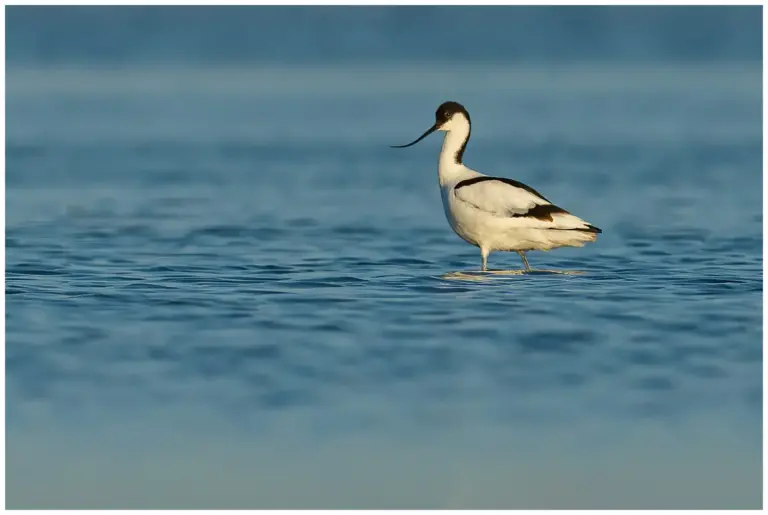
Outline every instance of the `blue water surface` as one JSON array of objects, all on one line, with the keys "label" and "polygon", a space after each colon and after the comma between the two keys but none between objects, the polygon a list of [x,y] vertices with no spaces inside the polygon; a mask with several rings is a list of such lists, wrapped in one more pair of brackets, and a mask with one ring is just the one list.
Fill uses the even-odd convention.
[{"label": "blue water surface", "polygon": [[[761,88],[760,63],[531,65],[500,63],[449,67],[392,63],[379,65],[239,66],[15,67],[7,75],[6,314],[7,499],[9,508],[759,508],[761,504],[761,293],[762,289]],[[438,134],[405,151],[388,148],[412,140],[432,124],[436,106],[448,99],[462,102],[472,114],[473,130],[465,161],[483,173],[521,180],[604,231],[594,245],[528,255],[533,267],[581,274],[458,276],[479,269],[480,253],[453,234],[443,216],[437,181]],[[520,269],[518,255],[495,253],[488,262],[495,271]]]}]

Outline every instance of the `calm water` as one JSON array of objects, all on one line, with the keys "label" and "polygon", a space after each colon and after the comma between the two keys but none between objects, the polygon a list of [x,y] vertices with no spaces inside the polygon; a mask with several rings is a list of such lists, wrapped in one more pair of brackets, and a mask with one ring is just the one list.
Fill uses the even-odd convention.
[{"label": "calm water", "polygon": [[[408,68],[130,68],[120,71],[18,68],[8,75],[6,258],[7,491],[9,507],[622,508],[759,508],[761,504],[761,293],[762,289],[761,84],[759,64],[657,67],[561,67],[548,69],[502,66],[454,69]],[[452,233],[442,212],[436,178],[437,135],[406,151],[387,148],[410,141],[432,124],[435,106],[447,98],[465,103],[475,122],[465,161],[476,170],[522,180],[604,230],[598,242],[584,248],[528,254],[532,267],[581,271],[582,275],[495,276],[476,281],[448,279],[446,273],[479,269],[479,253]],[[490,258],[491,269],[519,269],[519,257],[498,252]]]},{"label": "calm water", "polygon": [[554,62],[593,61],[661,63],[743,61],[762,62],[762,11],[760,5],[636,6],[603,5],[578,7],[535,5],[503,6],[441,5],[317,6],[308,5],[244,6],[91,6],[7,6],[7,61],[13,65],[95,63],[111,66],[151,62],[165,67],[169,63],[203,64],[292,64],[356,62],[375,63],[437,62],[461,69],[469,62]]}]

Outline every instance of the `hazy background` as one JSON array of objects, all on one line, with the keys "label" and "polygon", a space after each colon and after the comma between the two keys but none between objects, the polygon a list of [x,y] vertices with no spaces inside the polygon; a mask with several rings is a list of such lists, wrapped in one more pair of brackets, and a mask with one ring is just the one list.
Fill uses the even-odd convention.
[{"label": "hazy background", "polygon": [[761,62],[761,7],[698,6],[482,6],[394,6],[388,7],[348,6],[307,7],[303,6],[225,7],[14,7],[7,10],[7,60],[10,65],[97,64],[111,67],[132,64],[187,65],[320,65],[332,63],[401,64],[410,63],[458,65],[469,63],[570,63],[581,61],[616,63],[661,63],[742,61]]},{"label": "hazy background", "polygon": [[[762,371],[762,153],[761,12],[759,7],[10,7],[6,9],[6,343],[7,495],[9,508],[756,508],[761,507]],[[453,234],[444,219],[436,181],[437,135],[406,151],[387,146],[410,141],[432,124],[435,107],[448,98],[467,105],[474,123],[465,162],[481,172],[519,179],[605,231],[593,246],[528,255],[532,267],[583,271],[583,275],[498,276],[474,281],[448,279],[446,273],[479,268],[479,253]],[[517,255],[492,254],[491,269],[520,268]]]}]

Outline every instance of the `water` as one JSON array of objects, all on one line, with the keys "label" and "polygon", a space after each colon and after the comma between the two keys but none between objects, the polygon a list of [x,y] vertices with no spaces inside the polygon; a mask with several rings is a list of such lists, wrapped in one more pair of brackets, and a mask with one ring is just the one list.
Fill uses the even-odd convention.
[{"label": "water", "polygon": [[[238,67],[16,68],[7,79],[6,307],[7,492],[9,508],[681,508],[757,508],[761,506],[761,245],[761,67],[720,63],[697,66],[462,66],[466,73],[424,66]],[[436,177],[437,135],[406,151],[387,148],[410,141],[432,124],[435,107],[446,98],[464,102],[475,122],[465,161],[478,171],[520,179],[604,230],[595,245],[528,255],[532,267],[584,272],[579,275],[498,275],[479,280],[450,279],[450,272],[478,270],[480,253],[451,233],[442,213]],[[519,269],[518,256],[496,252],[488,262],[493,269]]]},{"label": "water", "polygon": [[550,62],[597,61],[658,63],[742,61],[762,62],[762,11],[759,5],[642,6],[618,5],[586,6],[425,6],[316,6],[280,5],[274,6],[124,6],[118,9],[107,6],[9,6],[7,10],[7,61],[17,65],[76,63],[100,64],[111,67],[150,62],[163,66],[171,64],[234,64],[313,65],[335,63],[435,63],[461,68],[468,63]]}]

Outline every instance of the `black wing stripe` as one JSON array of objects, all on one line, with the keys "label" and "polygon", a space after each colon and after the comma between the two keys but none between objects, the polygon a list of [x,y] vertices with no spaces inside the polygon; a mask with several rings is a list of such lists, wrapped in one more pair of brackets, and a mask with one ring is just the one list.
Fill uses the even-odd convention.
[{"label": "black wing stripe", "polygon": [[464,180],[460,182],[455,186],[454,190],[457,190],[463,187],[487,181],[498,181],[524,190],[534,195],[547,202],[551,202],[534,189],[520,182],[511,179],[483,176]]},{"label": "black wing stripe", "polygon": [[512,214],[510,215],[514,217],[529,217],[538,219],[544,221],[553,221],[552,214],[569,214],[567,211],[555,205],[550,204],[548,205],[537,205],[525,212],[526,213]]},{"label": "black wing stripe", "polygon": [[594,233],[602,233],[603,231],[595,226],[590,224],[586,224],[588,225],[584,228],[547,228],[547,230],[573,231],[587,232]]},{"label": "black wing stripe", "polygon": [[581,229],[589,232],[598,233],[602,233],[602,230],[599,228],[591,224],[587,224],[587,229]]}]

